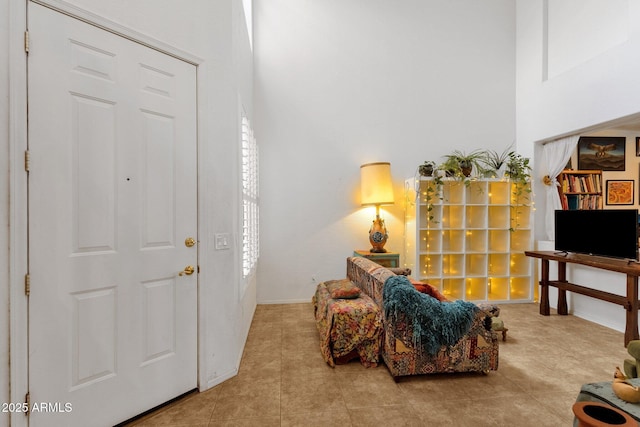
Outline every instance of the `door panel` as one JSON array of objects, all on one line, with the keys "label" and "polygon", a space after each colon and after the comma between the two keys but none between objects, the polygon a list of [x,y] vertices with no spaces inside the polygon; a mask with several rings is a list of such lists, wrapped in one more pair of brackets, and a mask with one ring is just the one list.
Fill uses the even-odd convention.
[{"label": "door panel", "polygon": [[29,57],[29,147],[32,165],[29,175],[29,265],[32,285],[29,301],[29,385],[32,402],[70,402],[72,412],[32,412],[30,425],[100,426],[118,423],[197,387],[196,340],[197,275],[178,275],[188,265],[197,266],[197,247],[185,247],[184,238],[197,235],[196,198],[196,67],[40,5],[29,3],[30,52]]},{"label": "door panel", "polygon": [[[72,131],[72,175],[71,179],[72,191],[72,223],[76,226],[72,228],[73,254],[107,251],[114,251],[116,239],[116,196],[117,192],[115,175],[116,159],[116,108],[112,102],[92,99],[74,93],[71,97]],[[100,191],[93,191],[96,186]]]}]

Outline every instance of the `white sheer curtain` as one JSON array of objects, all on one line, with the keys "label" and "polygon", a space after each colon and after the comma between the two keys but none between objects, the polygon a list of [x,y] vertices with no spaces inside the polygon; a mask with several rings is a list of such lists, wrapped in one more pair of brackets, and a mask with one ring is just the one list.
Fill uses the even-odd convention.
[{"label": "white sheer curtain", "polygon": [[548,240],[554,240],[554,211],[562,208],[560,199],[557,188],[559,184],[557,178],[564,168],[571,156],[579,140],[579,135],[573,135],[548,143],[543,146],[542,159],[542,173],[545,174],[543,180],[545,185],[546,197],[545,229]]}]

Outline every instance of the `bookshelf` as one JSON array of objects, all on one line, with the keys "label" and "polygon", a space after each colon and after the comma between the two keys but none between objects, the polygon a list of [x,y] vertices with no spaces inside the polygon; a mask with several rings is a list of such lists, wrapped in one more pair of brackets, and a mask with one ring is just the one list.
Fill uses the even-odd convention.
[{"label": "bookshelf", "polygon": [[532,210],[529,194],[518,197],[514,182],[498,179],[477,179],[465,184],[456,179],[444,178],[441,188],[437,189],[433,178],[423,177],[405,180],[405,266],[411,268],[413,278],[435,286],[450,299],[462,299],[477,302],[532,302],[534,293],[532,262],[523,253],[533,247]]},{"label": "bookshelf", "polygon": [[573,210],[580,209],[585,210],[602,209],[603,203],[602,188],[603,190],[602,174],[602,170],[564,170],[558,177],[559,186],[558,189],[563,210]]}]

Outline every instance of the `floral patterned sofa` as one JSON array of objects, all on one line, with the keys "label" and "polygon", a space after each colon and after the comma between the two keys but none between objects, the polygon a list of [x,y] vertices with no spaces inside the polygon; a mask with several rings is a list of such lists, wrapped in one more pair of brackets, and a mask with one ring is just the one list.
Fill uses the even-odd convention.
[{"label": "floral patterned sofa", "polygon": [[395,275],[392,271],[362,257],[348,257],[347,262],[347,276],[363,293],[367,294],[380,309],[382,320],[382,341],[381,356],[394,379],[403,376],[425,374],[459,372],[486,372],[498,369],[498,360],[499,342],[495,331],[491,329],[491,314],[475,306],[469,329],[458,341],[450,345],[443,345],[433,354],[426,352],[423,348],[415,346],[412,327],[415,323],[407,322],[404,316],[388,316],[384,309],[383,298],[385,281]]}]

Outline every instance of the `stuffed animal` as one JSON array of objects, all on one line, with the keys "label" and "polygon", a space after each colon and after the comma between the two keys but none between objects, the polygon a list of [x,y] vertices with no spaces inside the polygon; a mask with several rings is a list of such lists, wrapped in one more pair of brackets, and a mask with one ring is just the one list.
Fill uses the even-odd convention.
[{"label": "stuffed animal", "polygon": [[638,368],[640,365],[640,340],[631,340],[627,346],[627,350],[629,355],[633,356],[633,359],[625,359],[623,367],[624,367],[624,372],[627,378],[637,378],[639,375]]},{"label": "stuffed animal", "polygon": [[612,384],[612,388],[615,394],[621,399],[627,402],[634,403],[640,402],[640,388],[632,385],[627,379],[626,375],[617,366],[614,373],[614,379]]}]

